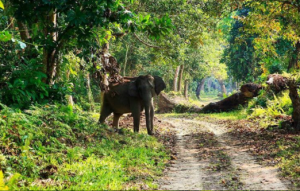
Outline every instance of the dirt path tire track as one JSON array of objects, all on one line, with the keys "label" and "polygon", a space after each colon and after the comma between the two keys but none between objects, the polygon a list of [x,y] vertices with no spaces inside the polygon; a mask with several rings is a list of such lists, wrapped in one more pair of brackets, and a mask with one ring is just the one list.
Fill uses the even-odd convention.
[{"label": "dirt path tire track", "polygon": [[[212,190],[217,189],[228,189],[273,190],[286,190],[292,187],[286,182],[284,182],[278,178],[278,170],[274,167],[265,167],[257,163],[255,158],[239,147],[234,138],[227,134],[227,129],[224,127],[203,121],[178,118],[163,118],[161,119],[175,126],[177,134],[177,159],[171,166],[167,172],[165,177],[160,180],[159,185],[159,189],[168,190],[193,190],[208,189]],[[208,170],[211,164],[208,160],[201,158],[198,154],[197,143],[191,135],[197,132],[211,132],[215,135],[216,139],[225,153],[230,157],[232,169],[231,171],[222,170],[218,172],[213,172]],[[241,183],[238,187],[227,187],[222,184],[223,177],[228,176],[228,174],[234,174]]]},{"label": "dirt path tire track", "polygon": [[[198,162],[197,157],[196,159],[195,154],[197,154],[197,149],[193,148],[188,148],[186,144],[189,137],[181,134],[180,134],[178,135],[177,136],[177,144],[176,148],[178,151],[177,157],[178,157],[174,164],[173,164],[169,170],[169,174],[168,177],[165,177],[164,181],[161,185],[160,189],[167,190],[202,190],[203,188],[201,183],[202,175],[198,172],[201,168],[202,164]],[[192,179],[191,175],[193,175]],[[181,173],[176,173],[179,172]]]}]

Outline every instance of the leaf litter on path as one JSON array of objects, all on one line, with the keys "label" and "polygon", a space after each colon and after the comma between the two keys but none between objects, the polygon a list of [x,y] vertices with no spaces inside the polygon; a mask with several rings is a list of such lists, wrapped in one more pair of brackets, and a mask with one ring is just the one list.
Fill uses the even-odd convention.
[{"label": "leaf litter on path", "polygon": [[[172,124],[175,128],[177,139],[175,148],[177,151],[177,159],[169,168],[166,172],[164,177],[159,181],[160,189],[169,190],[182,190],[180,189],[195,190],[204,189],[213,190],[217,189],[221,190],[226,189],[249,189],[280,190],[286,190],[293,187],[287,181],[283,181],[278,178],[278,169],[274,167],[267,167],[262,165],[257,162],[257,157],[251,156],[248,151],[232,133],[230,129],[225,127],[226,122],[219,122],[219,124],[214,124],[205,120],[196,120],[192,119],[163,117],[161,121],[167,121]],[[239,133],[243,134],[244,130]]]}]

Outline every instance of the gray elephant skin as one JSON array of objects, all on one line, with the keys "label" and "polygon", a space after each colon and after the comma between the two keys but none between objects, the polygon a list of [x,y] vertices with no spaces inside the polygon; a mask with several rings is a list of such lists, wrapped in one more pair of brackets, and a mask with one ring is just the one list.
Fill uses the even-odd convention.
[{"label": "gray elephant skin", "polygon": [[134,132],[139,132],[140,118],[140,114],[145,108],[146,123],[147,131],[149,135],[153,135],[153,123],[154,113],[153,98],[154,94],[159,95],[160,92],[166,88],[166,84],[164,82],[161,77],[148,75],[147,75],[134,78],[130,78],[129,81],[119,84],[110,86],[110,90],[104,94],[102,104],[99,121],[100,124],[104,123],[106,118],[112,113],[114,114],[113,123],[113,127],[118,128],[119,124],[119,118],[125,113],[132,113],[133,118],[134,122]]}]

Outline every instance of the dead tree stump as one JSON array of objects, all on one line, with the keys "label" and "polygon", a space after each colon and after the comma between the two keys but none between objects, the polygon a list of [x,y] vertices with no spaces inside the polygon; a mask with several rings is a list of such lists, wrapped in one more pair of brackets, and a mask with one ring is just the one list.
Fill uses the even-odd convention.
[{"label": "dead tree stump", "polygon": [[288,89],[287,82],[288,84],[288,79],[279,74],[271,74],[269,75],[268,76],[267,80],[266,84],[267,83],[269,88],[274,91],[275,95],[276,94],[286,89]]}]

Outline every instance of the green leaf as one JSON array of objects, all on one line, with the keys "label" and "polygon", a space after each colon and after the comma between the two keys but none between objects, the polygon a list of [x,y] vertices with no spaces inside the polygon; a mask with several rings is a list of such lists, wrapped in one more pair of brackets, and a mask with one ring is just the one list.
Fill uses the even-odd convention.
[{"label": "green leaf", "polygon": [[0,41],[5,42],[6,42],[12,39],[12,35],[7,31],[4,31],[0,32]]},{"label": "green leaf", "polygon": [[4,9],[4,6],[1,0],[0,1],[0,8]]}]

